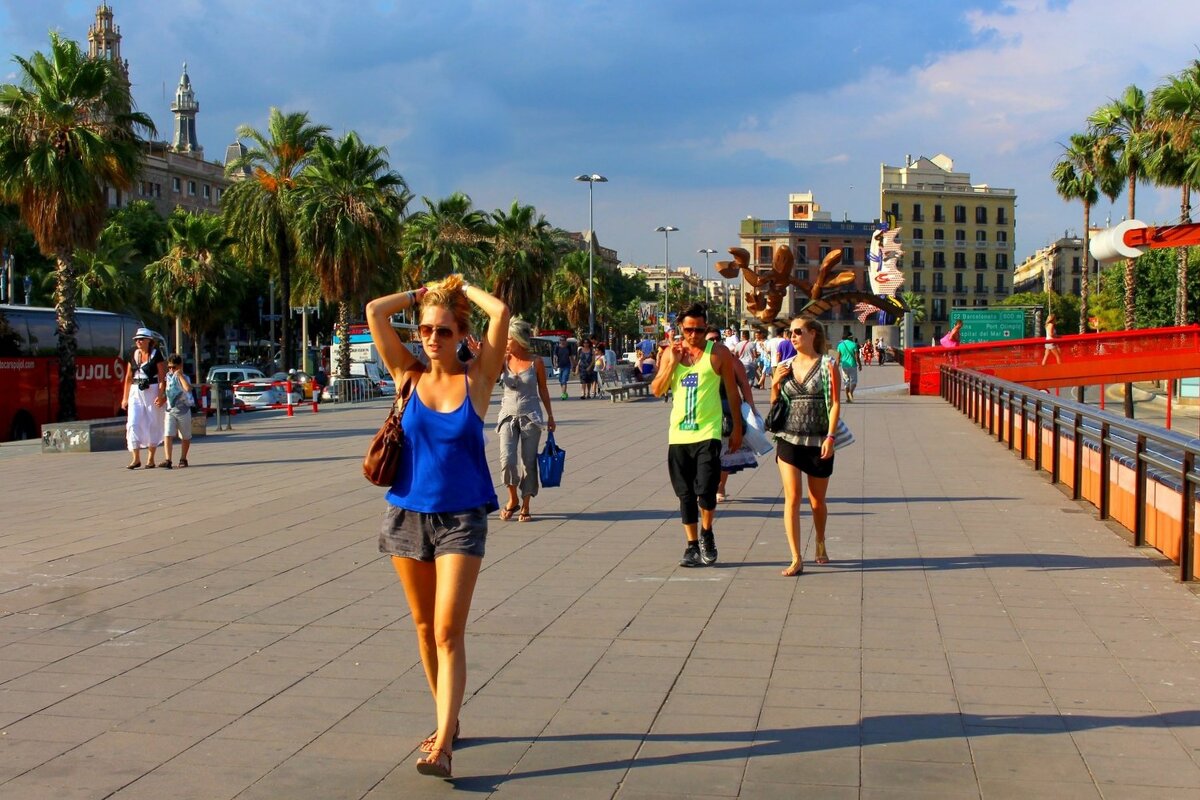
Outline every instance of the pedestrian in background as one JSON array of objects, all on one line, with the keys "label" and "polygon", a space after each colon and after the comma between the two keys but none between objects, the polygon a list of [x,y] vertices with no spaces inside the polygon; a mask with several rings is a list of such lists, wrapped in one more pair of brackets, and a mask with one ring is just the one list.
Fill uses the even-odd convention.
[{"label": "pedestrian in background", "polygon": [[571,374],[575,367],[575,357],[566,336],[562,335],[553,350],[552,357],[557,371],[557,375],[561,390],[560,400],[568,400],[567,385]]},{"label": "pedestrian in background", "polygon": [[[419,773],[451,778],[453,744],[460,736],[459,715],[466,684],[465,630],[486,544],[488,515],[499,506],[486,459],[483,427],[492,392],[503,366],[510,314],[505,303],[482,289],[466,284],[460,275],[453,275],[419,290],[388,295],[368,302],[366,313],[373,342],[397,386],[408,385],[411,393],[401,421],[405,439],[393,485],[388,492],[379,541],[379,551],[389,554],[404,589],[415,628],[422,665],[437,708],[437,730],[418,745],[424,754],[415,764]],[[418,334],[429,363],[426,367],[404,346],[390,320],[393,315],[420,303]],[[468,336],[472,303],[488,317],[487,331],[477,355],[464,365],[457,357],[458,344]]]},{"label": "pedestrian in background", "polygon": [[501,457],[501,476],[508,493],[508,501],[500,513],[500,519],[509,520],[520,509],[519,522],[531,520],[530,501],[539,491],[539,475],[537,458],[544,429],[554,432],[555,426],[543,362],[529,351],[533,327],[525,320],[513,320],[509,325],[508,350],[500,377],[502,394],[497,426]]},{"label": "pedestrian in background", "polygon": [[1059,347],[1055,341],[1056,335],[1056,315],[1050,314],[1046,319],[1044,328],[1046,341],[1045,350],[1041,364],[1042,366],[1046,365],[1051,355],[1055,358],[1056,363],[1062,364],[1061,353]]},{"label": "pedestrian in background", "polygon": [[854,402],[854,393],[857,383],[859,369],[863,363],[860,357],[859,348],[850,334],[846,333],[842,341],[838,344],[837,351],[839,360],[838,364],[843,382],[847,402]]},{"label": "pedestrian in background", "polygon": [[588,399],[595,396],[597,381],[595,362],[596,352],[590,339],[584,339],[576,355],[577,370],[581,386],[581,399]]},{"label": "pedestrian in background", "polygon": [[[784,523],[791,555],[791,564],[780,574],[790,577],[802,574],[804,566],[800,533],[800,504],[806,475],[816,546],[815,560],[820,565],[828,562],[825,541],[827,515],[826,493],[834,465],[834,434],[840,414],[839,395],[840,376],[833,362],[824,356],[828,346],[823,326],[814,319],[797,318],[790,324],[789,333],[798,353],[793,360],[778,367],[773,375],[772,403],[782,394],[789,407],[784,429],[776,435],[776,459],[783,485],[785,502]],[[828,380],[830,402],[826,403],[826,382]]]},{"label": "pedestrian in background", "polygon": [[154,343],[155,334],[147,328],[137,328],[133,338],[134,348],[125,371],[121,408],[128,411],[126,430],[127,448],[134,456],[126,468],[131,470],[142,468],[140,451],[145,448],[148,452],[146,468],[151,470],[157,466],[155,461],[157,448],[163,442],[166,396],[166,376],[165,359]]}]

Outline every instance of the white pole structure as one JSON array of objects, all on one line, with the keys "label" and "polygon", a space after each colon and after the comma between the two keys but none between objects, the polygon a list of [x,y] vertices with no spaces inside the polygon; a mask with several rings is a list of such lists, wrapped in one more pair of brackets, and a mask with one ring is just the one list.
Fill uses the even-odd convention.
[{"label": "white pole structure", "polygon": [[665,251],[664,282],[664,306],[660,316],[663,323],[664,335],[667,329],[668,316],[669,288],[669,233],[680,230],[674,226],[669,225],[665,226],[658,226],[655,231],[664,233]]},{"label": "white pole structure", "polygon": [[593,214],[593,188],[595,182],[607,182],[608,178],[594,173],[592,174],[576,176],[574,180],[581,182],[587,182],[589,186],[589,216],[588,239],[589,271],[589,318],[588,337],[593,336],[595,331],[594,295],[594,268],[593,263],[594,259],[595,241]]},{"label": "white pole structure", "polygon": [[[707,301],[711,300],[709,293],[709,282],[711,279],[710,260],[710,256],[718,251],[714,249],[708,248],[700,248],[697,252],[705,255],[706,259],[706,267],[704,275],[705,295]],[[726,303],[725,320],[727,328],[729,323],[728,312],[728,308]]]}]

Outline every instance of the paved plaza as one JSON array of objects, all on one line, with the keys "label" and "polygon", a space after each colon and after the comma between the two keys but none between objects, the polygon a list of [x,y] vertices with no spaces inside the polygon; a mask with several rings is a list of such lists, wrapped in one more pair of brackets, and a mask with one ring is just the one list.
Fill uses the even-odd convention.
[{"label": "paved plaza", "polygon": [[937,398],[907,396],[898,366],[867,368],[857,402],[843,408],[859,442],[838,455],[830,490],[829,563],[788,579],[779,476],[772,461],[733,477],[715,526],[721,561],[712,569],[680,569],[683,538],[665,464],[666,405],[657,401],[555,403],[559,443],[568,451],[565,485],[538,495],[531,523],[493,521],[468,633],[469,680],[452,782],[417,775],[416,744],[433,728],[433,713],[401,587],[375,546],[383,492],[363,481],[358,467],[368,438],[386,414],[386,403],[239,417],[233,429],[196,440],[189,470],[125,471],[126,453],[44,455],[25,445],[0,446],[0,797],[6,800],[265,800],[319,800],[439,797],[590,798],[1189,798],[1200,797],[1200,599],[1146,551],[1136,549]]}]

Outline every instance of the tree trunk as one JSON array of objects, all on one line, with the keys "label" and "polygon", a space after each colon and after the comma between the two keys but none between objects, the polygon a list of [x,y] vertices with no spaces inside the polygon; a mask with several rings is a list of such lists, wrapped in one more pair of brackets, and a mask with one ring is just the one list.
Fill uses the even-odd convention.
[{"label": "tree trunk", "polygon": [[337,356],[337,373],[339,377],[344,379],[350,377],[350,344],[349,335],[350,313],[349,302],[341,301],[338,305],[337,334],[339,338],[339,344]]},{"label": "tree trunk", "polygon": [[[1131,330],[1136,327],[1135,282],[1135,259],[1127,259],[1125,264],[1124,283],[1124,321],[1126,330]],[[1124,384],[1124,411],[1126,418],[1133,419],[1134,413],[1132,383],[1128,382]],[[1128,219],[1134,220],[1135,211],[1136,173],[1131,173],[1129,180],[1129,204]]]},{"label": "tree trunk", "polygon": [[[1178,251],[1177,274],[1177,291],[1175,317],[1175,326],[1182,326],[1187,324],[1187,309],[1188,247],[1179,247]],[[1181,223],[1185,224],[1190,223],[1190,187],[1185,183],[1182,188],[1181,197]]]},{"label": "tree trunk", "polygon": [[201,367],[200,363],[201,345],[201,335],[192,336],[193,341],[194,359],[194,364],[193,385],[199,385],[201,381]]},{"label": "tree trunk", "polygon": [[1085,199],[1084,204],[1083,250],[1082,259],[1082,276],[1080,296],[1080,309],[1079,334],[1087,333],[1088,307],[1089,296],[1090,260],[1089,250],[1090,242],[1090,204]]},{"label": "tree trunk", "polygon": [[294,368],[292,332],[290,315],[292,251],[290,241],[286,230],[281,230],[278,237],[280,282],[281,296],[280,314],[282,346],[281,359],[281,369],[287,371]]},{"label": "tree trunk", "polygon": [[76,282],[75,269],[69,251],[61,248],[55,255],[57,268],[55,301],[56,311],[56,331],[59,367],[58,410],[56,421],[73,421],[77,418],[76,395],[76,355],[77,351],[76,294]]}]

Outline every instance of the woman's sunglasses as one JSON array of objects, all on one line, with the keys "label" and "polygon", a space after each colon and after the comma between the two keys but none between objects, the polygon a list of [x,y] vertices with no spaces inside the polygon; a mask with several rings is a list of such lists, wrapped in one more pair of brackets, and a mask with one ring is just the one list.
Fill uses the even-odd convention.
[{"label": "woman's sunglasses", "polygon": [[808,329],[802,327],[798,328],[790,329],[789,334],[792,336],[800,336],[804,334]]},{"label": "woman's sunglasses", "polygon": [[423,339],[427,339],[436,333],[437,338],[442,339],[446,339],[451,338],[454,334],[453,329],[443,326],[435,326],[424,324],[420,324],[417,329],[419,336]]}]

